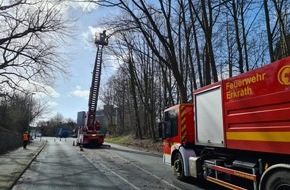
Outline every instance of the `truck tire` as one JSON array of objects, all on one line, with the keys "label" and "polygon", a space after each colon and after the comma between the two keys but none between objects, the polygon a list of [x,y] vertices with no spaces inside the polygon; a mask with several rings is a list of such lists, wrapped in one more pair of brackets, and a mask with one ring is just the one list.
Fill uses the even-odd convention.
[{"label": "truck tire", "polygon": [[182,156],[180,153],[176,153],[174,157],[173,167],[174,171],[174,173],[177,179],[182,180],[186,179],[185,178],[184,171],[184,166]]},{"label": "truck tire", "polygon": [[268,179],[265,186],[265,190],[289,190],[290,188],[290,171],[288,170],[280,170],[282,171],[277,171],[272,173]]}]

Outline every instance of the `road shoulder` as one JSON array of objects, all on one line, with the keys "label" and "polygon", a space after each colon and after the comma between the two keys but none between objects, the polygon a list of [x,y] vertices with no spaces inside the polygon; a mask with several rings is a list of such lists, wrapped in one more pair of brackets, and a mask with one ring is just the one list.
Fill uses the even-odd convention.
[{"label": "road shoulder", "polygon": [[40,139],[35,139],[28,144],[27,149],[24,149],[21,147],[0,156],[0,189],[11,189],[15,183],[21,176],[30,165],[31,163],[41,151],[44,147],[46,143],[46,141],[44,140],[40,141]]}]

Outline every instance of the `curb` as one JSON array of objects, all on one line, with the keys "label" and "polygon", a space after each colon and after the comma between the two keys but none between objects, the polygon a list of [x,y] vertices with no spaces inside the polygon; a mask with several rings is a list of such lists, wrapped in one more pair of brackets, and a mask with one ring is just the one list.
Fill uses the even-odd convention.
[{"label": "curb", "polygon": [[20,174],[19,172],[19,174],[14,181],[8,188],[8,190],[11,190],[15,185],[20,178],[31,164],[36,158],[38,156],[45,146],[47,141],[45,141],[42,146],[38,149],[36,153],[26,166]]}]

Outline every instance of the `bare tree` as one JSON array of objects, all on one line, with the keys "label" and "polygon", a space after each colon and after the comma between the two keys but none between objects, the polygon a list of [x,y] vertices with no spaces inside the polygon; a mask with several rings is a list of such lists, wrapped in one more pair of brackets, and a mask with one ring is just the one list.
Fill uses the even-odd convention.
[{"label": "bare tree", "polygon": [[[200,25],[204,33],[205,44],[204,49],[204,67],[205,81],[205,85],[211,84],[213,82],[217,82],[218,80],[216,65],[215,60],[214,51],[212,42],[213,34],[213,30],[214,24],[215,24],[219,14],[219,9],[220,4],[215,5],[214,6],[212,1],[208,0],[202,0],[194,5],[192,1],[192,5],[191,6]],[[214,14],[214,11],[216,7],[217,9],[216,14]]]},{"label": "bare tree", "polygon": [[[174,17],[175,12],[171,0],[167,1],[158,1],[157,6],[149,3],[149,2],[133,0],[128,2],[123,0],[111,1],[102,0],[100,1],[95,1],[95,2],[105,6],[112,7],[112,6],[117,7],[123,10],[130,15],[131,19],[130,28],[140,32],[143,36],[146,42],[152,51],[162,64],[166,65],[167,68],[171,70],[176,81],[180,98],[180,102],[187,102],[187,88],[186,81],[184,81],[179,64],[177,53],[176,45],[177,41],[177,32],[175,29]],[[161,49],[157,47],[157,44],[162,45],[162,52],[158,51]],[[156,20],[156,17],[161,17],[163,18],[162,22],[158,22],[161,20]]]},{"label": "bare tree", "polygon": [[271,30],[270,17],[269,15],[268,0],[263,0],[264,10],[265,16],[266,28],[267,30],[268,44],[270,59],[273,63],[274,60],[274,55],[273,38],[273,34]]},{"label": "bare tree", "polygon": [[62,56],[58,49],[65,41],[71,21],[64,17],[59,7],[57,2],[53,3],[48,0],[43,1],[41,0],[32,1],[28,0],[20,0],[16,1],[1,1],[0,6],[0,62],[0,92],[10,89],[13,89],[17,91],[25,91],[24,83],[29,83],[39,87],[38,83],[52,84],[55,78],[60,74],[65,75],[67,71],[64,69],[65,61],[64,56]]},{"label": "bare tree", "polygon": [[113,90],[114,92],[112,96],[113,96],[113,105],[114,105],[118,108],[119,112],[119,119],[120,123],[117,123],[116,130],[117,133],[120,134],[127,133],[125,132],[131,131],[132,128],[130,127],[132,122],[132,118],[136,117],[132,114],[131,110],[130,97],[130,93],[127,75],[123,70],[122,68],[118,69],[118,70],[116,75],[112,76],[108,82],[108,83]]},{"label": "bare tree", "polygon": [[[120,126],[125,130],[126,126],[139,132],[143,135],[154,133],[154,126],[146,131],[144,126],[150,126],[155,121],[162,118],[161,112],[163,108],[174,104],[187,102],[190,98],[194,89],[204,86],[224,78],[231,77],[270,62],[268,58],[266,35],[266,28],[264,24],[267,19],[263,13],[264,1],[240,0],[213,0],[190,1],[184,0],[172,1],[134,0],[130,1],[120,0],[108,1],[104,0],[96,1],[90,1],[111,8],[119,8],[123,12],[112,21],[105,20],[105,27],[112,31],[112,35],[115,40],[108,49],[119,61],[123,63],[114,79],[114,97],[117,101],[113,101],[122,111],[123,119]],[[277,41],[279,37],[288,34],[285,10],[280,12],[280,22],[272,15],[277,10],[283,10],[288,6],[287,1],[269,1],[271,13],[269,17],[271,35],[271,42]],[[142,125],[136,127],[137,116],[139,121]],[[284,42],[283,47],[289,46]],[[154,110],[158,113],[153,114]]]},{"label": "bare tree", "polygon": [[37,102],[32,99],[31,100],[31,95],[27,94],[18,94],[16,93],[12,95],[14,96],[9,96],[1,97],[0,102],[0,126],[2,126],[12,131],[16,131],[17,132],[22,133],[27,130],[28,130],[28,126],[35,118],[37,116],[41,114],[43,110],[43,107],[37,104]]},{"label": "bare tree", "polygon": [[282,0],[282,1],[273,0],[274,8],[276,14],[279,31],[279,37],[274,54],[275,52],[275,59],[280,59],[286,57],[290,55],[290,33],[289,28],[287,31],[287,25],[290,19],[290,3],[286,1]]},{"label": "bare tree", "polygon": [[267,0],[263,0],[266,27],[267,31],[268,43],[268,49],[271,62],[282,58],[290,55],[289,25],[290,15],[289,11],[290,9],[290,5],[289,1],[282,0],[282,1],[273,0],[271,1]]}]

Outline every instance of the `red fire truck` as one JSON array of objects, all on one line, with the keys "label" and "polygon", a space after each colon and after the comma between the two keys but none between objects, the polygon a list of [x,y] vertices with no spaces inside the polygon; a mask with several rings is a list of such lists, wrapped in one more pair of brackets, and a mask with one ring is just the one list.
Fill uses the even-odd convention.
[{"label": "red fire truck", "polygon": [[182,104],[173,106],[165,110],[164,121],[161,126],[160,135],[163,139],[163,145],[164,149],[163,162],[171,165],[177,178],[182,180],[188,176],[200,179],[205,179],[230,189],[279,190],[290,189],[290,56],[262,67],[216,83],[199,89],[193,92],[193,104]]}]

